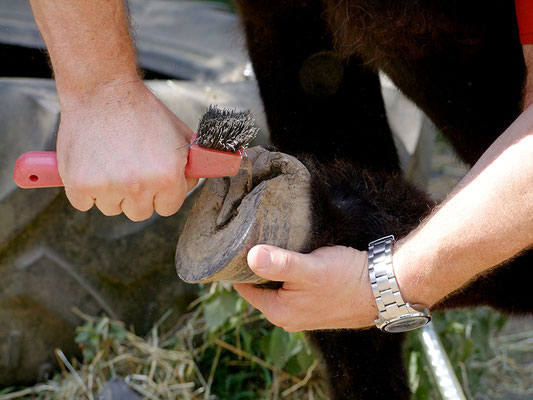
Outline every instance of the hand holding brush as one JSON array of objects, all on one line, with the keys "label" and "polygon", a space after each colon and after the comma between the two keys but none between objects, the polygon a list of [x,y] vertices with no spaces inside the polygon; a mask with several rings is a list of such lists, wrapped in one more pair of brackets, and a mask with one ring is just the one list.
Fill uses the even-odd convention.
[{"label": "hand holding brush", "polygon": [[[203,178],[229,176],[236,175],[240,167],[244,149],[257,134],[258,129],[254,124],[254,120],[248,111],[240,111],[220,109],[216,106],[210,106],[206,113],[201,117],[197,134],[193,137],[193,141],[189,146],[188,160],[185,169],[185,177],[190,178]],[[37,151],[25,153],[20,156],[15,163],[14,174],[15,183],[22,188],[35,188],[58,187],[63,186],[57,165],[57,157],[55,152]]]}]

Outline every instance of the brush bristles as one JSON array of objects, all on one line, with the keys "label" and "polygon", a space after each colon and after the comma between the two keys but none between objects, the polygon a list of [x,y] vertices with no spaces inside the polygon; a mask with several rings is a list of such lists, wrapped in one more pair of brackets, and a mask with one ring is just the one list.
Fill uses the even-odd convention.
[{"label": "brush bristles", "polygon": [[255,119],[251,117],[250,111],[240,111],[228,109],[220,109],[215,105],[211,105],[201,118],[197,133],[196,144],[201,147],[211,149],[235,153],[244,148],[256,137],[259,129],[255,125]]}]

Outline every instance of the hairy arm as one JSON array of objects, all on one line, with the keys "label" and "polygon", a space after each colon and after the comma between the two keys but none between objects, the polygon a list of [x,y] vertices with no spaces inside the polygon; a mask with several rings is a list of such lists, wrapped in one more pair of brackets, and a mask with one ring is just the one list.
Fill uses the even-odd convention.
[{"label": "hairy arm", "polygon": [[513,257],[533,244],[533,75],[533,45],[522,45],[528,71],[524,93],[524,112],[490,147],[443,203],[421,226],[397,244],[393,260],[400,287],[409,301],[432,305],[473,278]]},{"label": "hairy arm", "polygon": [[418,228],[396,245],[393,262],[399,284],[406,301],[432,305],[476,276],[511,258],[529,247],[533,242],[533,106],[530,106],[500,137],[486,152],[439,208]]},{"label": "hairy arm", "polygon": [[57,87],[62,105],[73,106],[69,101],[73,102],[103,86],[134,81],[139,79],[136,69],[134,48],[130,38],[127,15],[122,1],[96,0],[92,1],[80,0],[30,0],[37,24],[46,43],[54,69]]},{"label": "hairy arm", "polygon": [[151,216],[154,210],[163,215],[173,214],[181,206],[187,190],[195,182],[185,180],[184,173],[187,151],[178,149],[189,142],[192,132],[157,99],[144,85],[137,73],[134,48],[130,37],[128,19],[123,0],[31,0],[31,5],[39,28],[46,43],[54,70],[61,112],[57,146],[59,170],[70,202],[79,210],[86,211],[95,204],[105,215],[115,215],[124,212],[131,220],[142,220]]}]

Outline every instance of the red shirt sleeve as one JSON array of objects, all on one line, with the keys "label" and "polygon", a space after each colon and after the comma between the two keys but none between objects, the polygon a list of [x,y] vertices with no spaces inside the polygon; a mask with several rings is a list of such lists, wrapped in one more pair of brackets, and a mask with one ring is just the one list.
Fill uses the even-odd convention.
[{"label": "red shirt sleeve", "polygon": [[515,4],[518,24],[520,36],[520,40],[522,44],[533,44],[533,0],[515,0]]}]

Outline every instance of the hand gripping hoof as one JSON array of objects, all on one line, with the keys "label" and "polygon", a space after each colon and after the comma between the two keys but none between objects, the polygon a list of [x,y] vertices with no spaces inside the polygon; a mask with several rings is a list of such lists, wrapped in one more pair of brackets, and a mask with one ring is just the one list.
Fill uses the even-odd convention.
[{"label": "hand gripping hoof", "polygon": [[218,281],[241,282],[263,284],[266,280],[254,274],[247,265],[247,253],[255,244],[269,244],[295,251],[302,251],[310,234],[311,224],[310,174],[306,167],[294,157],[278,152],[271,152],[258,146],[245,151],[249,160],[244,160],[239,174],[232,178],[218,178],[208,179],[197,201],[193,207],[177,245],[176,266],[179,277],[186,282],[193,283]]}]

